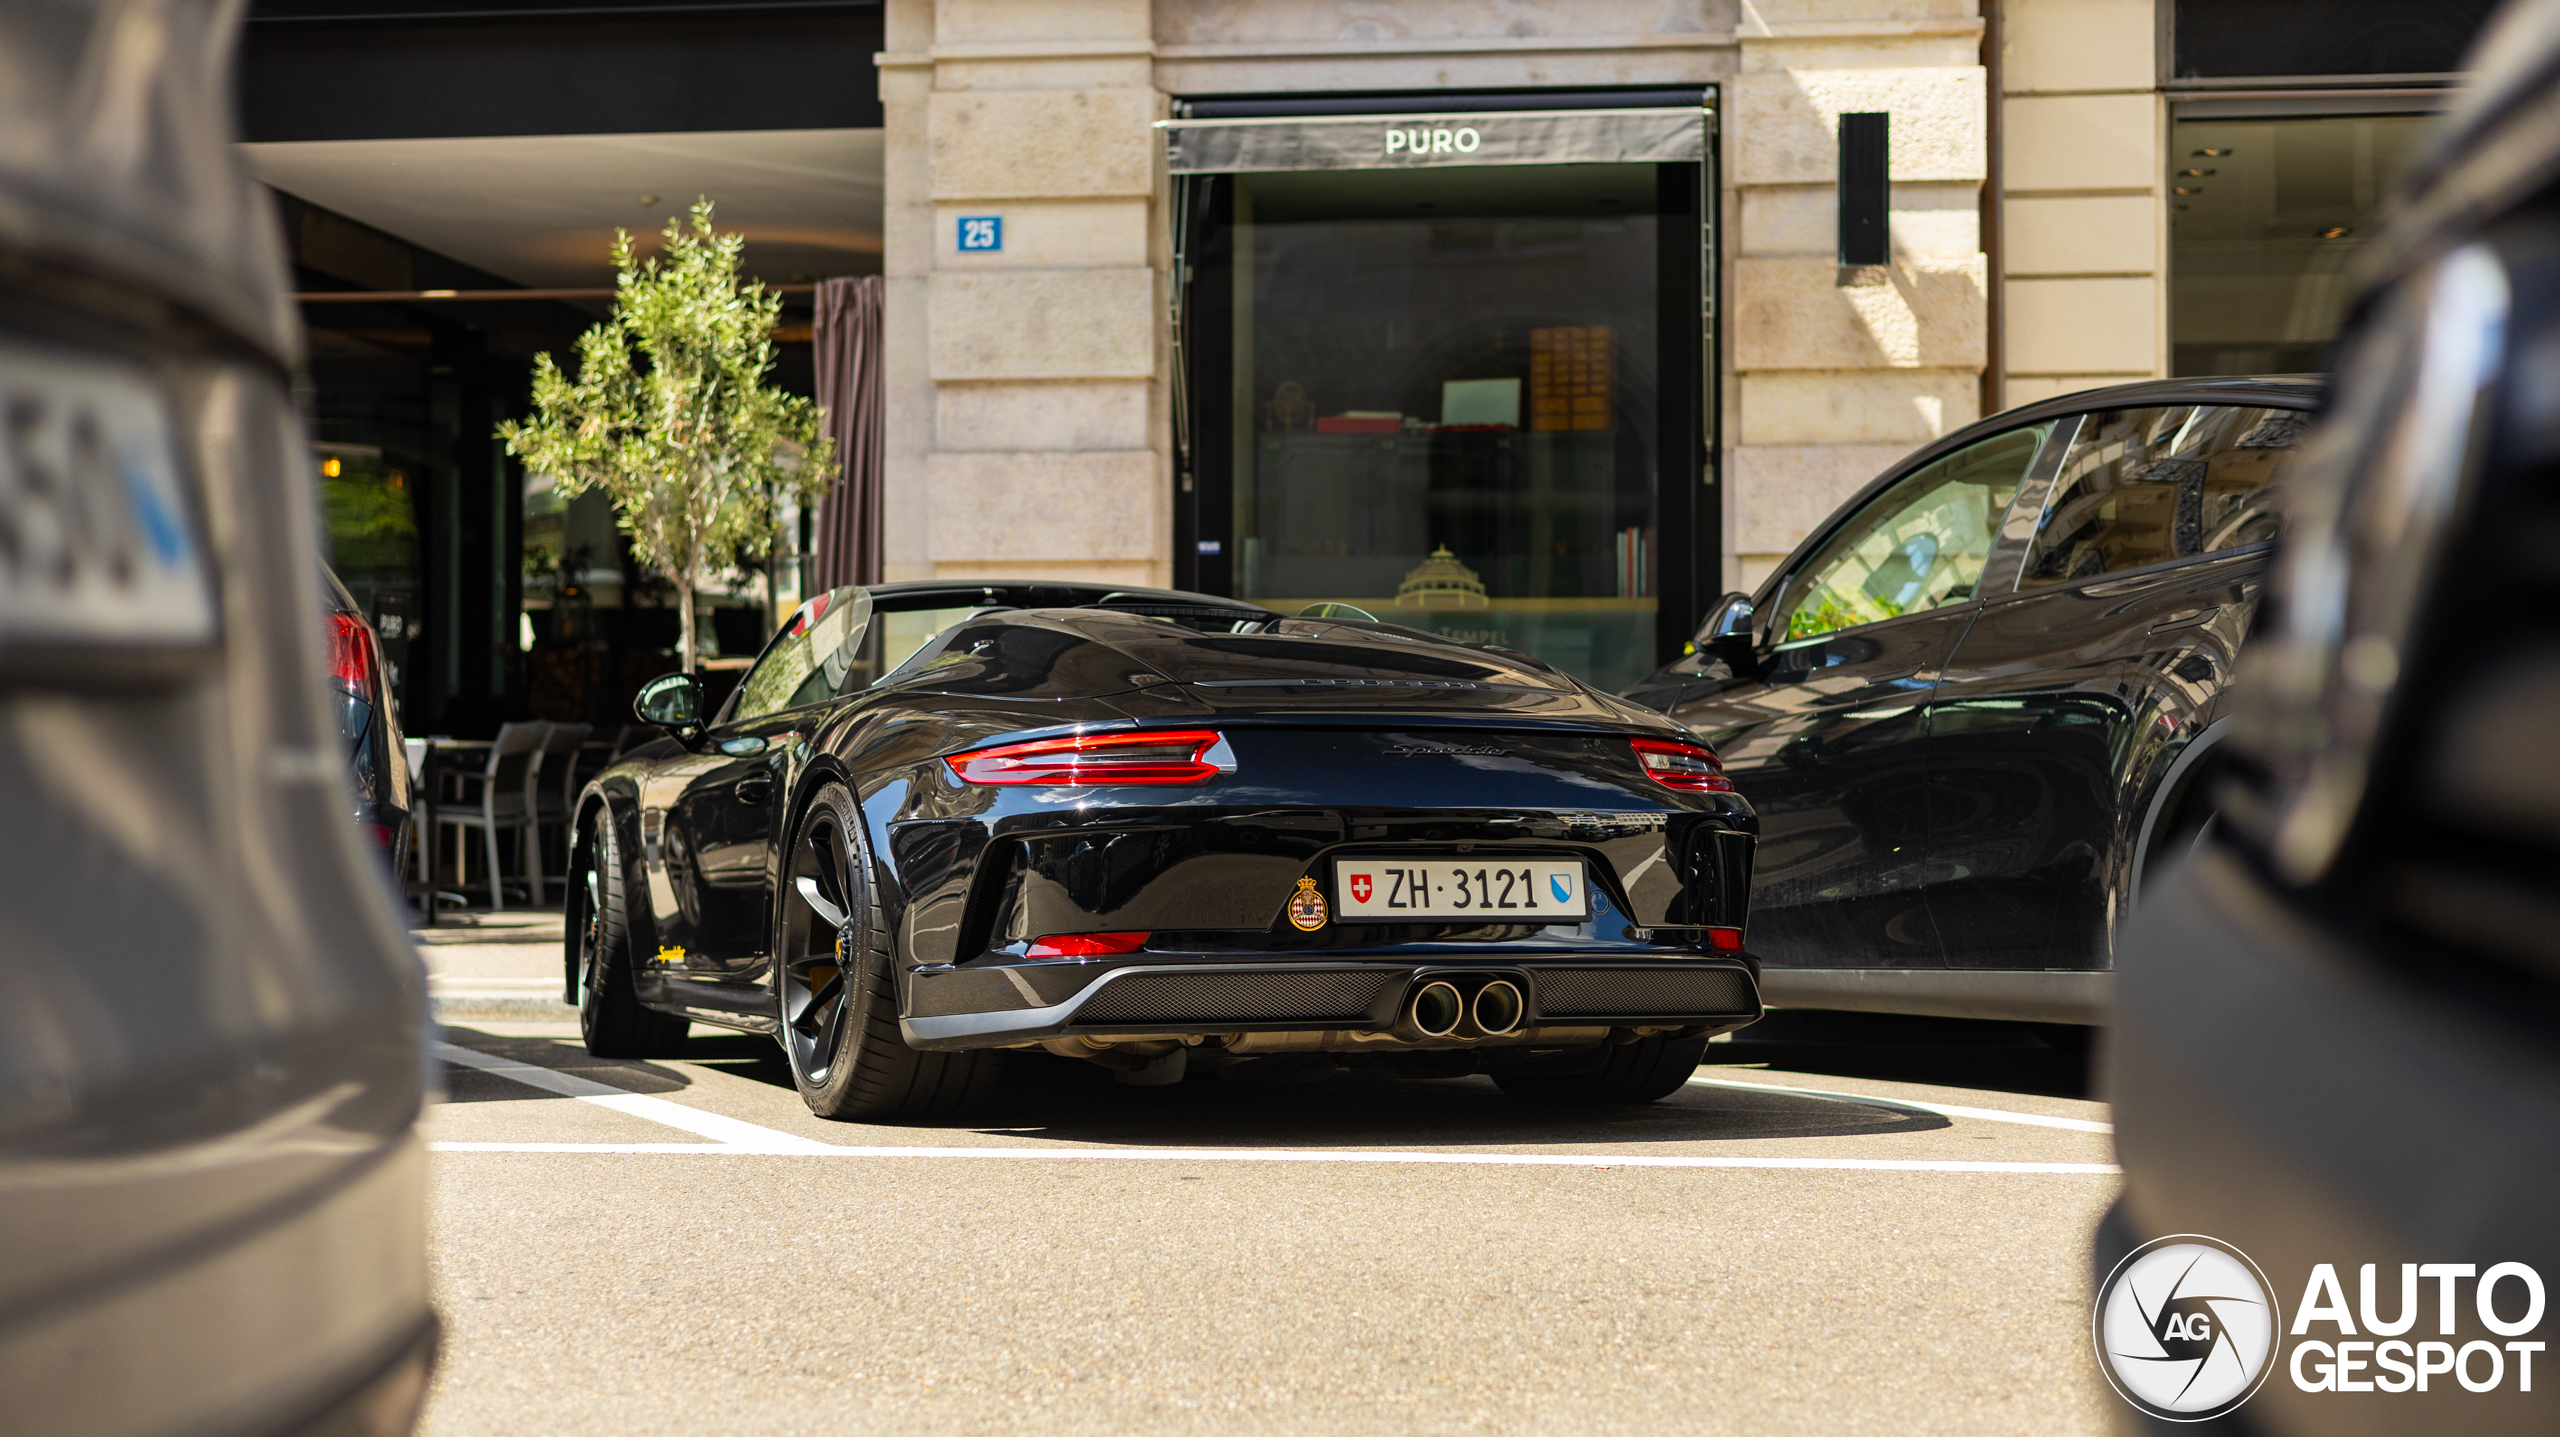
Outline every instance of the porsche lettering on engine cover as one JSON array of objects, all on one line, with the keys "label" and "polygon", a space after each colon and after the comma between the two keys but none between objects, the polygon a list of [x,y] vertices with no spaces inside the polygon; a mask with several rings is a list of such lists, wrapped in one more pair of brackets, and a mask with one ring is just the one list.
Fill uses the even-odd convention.
[{"label": "porsche lettering on engine cover", "polygon": [[1517,653],[1372,621],[1293,617],[1210,595],[1083,585],[927,582],[838,589],[805,602],[716,711],[689,678],[650,684],[641,716],[668,734],[605,769],[578,800],[566,960],[589,1049],[607,1056],[665,1056],[695,1021],[773,1034],[809,1107],[835,1118],[939,1118],[989,1094],[1009,1067],[1075,1059],[1165,1082],[1192,1068],[1400,1065],[1439,1077],[1480,1071],[1524,1098],[1647,1101],[1676,1089],[1712,1037],[1758,1018],[1757,963],[1738,947],[1758,821],[1687,732]]}]

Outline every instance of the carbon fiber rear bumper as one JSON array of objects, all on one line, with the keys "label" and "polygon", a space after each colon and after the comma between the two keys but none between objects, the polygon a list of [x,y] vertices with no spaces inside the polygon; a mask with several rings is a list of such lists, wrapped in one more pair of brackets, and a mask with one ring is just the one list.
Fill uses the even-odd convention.
[{"label": "carbon fiber rear bumper", "polygon": [[1541,958],[1533,962],[1312,961],[1124,964],[1084,979],[1061,999],[1035,1002],[1059,983],[1058,965],[1044,965],[1036,983],[1023,967],[967,970],[980,997],[993,996],[998,982],[1012,991],[1018,1005],[916,1015],[914,1009],[940,1006],[929,986],[943,975],[918,980],[899,1026],[908,1045],[926,1051],[1004,1046],[1081,1033],[1143,1034],[1382,1030],[1393,1026],[1413,985],[1427,976],[1508,977],[1528,996],[1528,1016],[1523,1025],[1701,1027],[1723,1032],[1756,1021],[1763,1013],[1752,964],[1730,957],[1642,961]]}]

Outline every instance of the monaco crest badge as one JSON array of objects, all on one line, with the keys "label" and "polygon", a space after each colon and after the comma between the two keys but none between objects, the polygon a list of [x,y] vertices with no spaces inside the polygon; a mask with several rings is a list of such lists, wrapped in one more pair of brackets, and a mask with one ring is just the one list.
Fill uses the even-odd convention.
[{"label": "monaco crest badge", "polygon": [[1287,904],[1287,916],[1293,926],[1303,931],[1313,932],[1324,927],[1329,920],[1328,906],[1313,877],[1302,877]]}]

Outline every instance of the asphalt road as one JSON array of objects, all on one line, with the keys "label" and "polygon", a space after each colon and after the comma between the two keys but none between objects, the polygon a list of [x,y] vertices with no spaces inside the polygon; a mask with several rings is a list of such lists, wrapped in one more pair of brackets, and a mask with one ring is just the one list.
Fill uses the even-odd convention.
[{"label": "asphalt road", "polygon": [[698,1027],[682,1060],[623,1064],[587,1058],[568,1022],[450,1016],[450,1100],[432,1113],[436,1269],[449,1340],[426,1430],[434,1434],[1014,1432],[2059,1432],[2102,1428],[2112,1401],[2089,1361],[2086,1243],[2116,1184],[2105,1107],[2085,1096],[2086,1064],[1988,1025],[1883,1024],[1716,1047],[1696,1083],[1649,1109],[1537,1109],[1510,1103],[1486,1079],[1121,1087],[1085,1064],[1026,1059],[1004,1108],[962,1128],[829,1124],[805,1113],[769,1040]]}]

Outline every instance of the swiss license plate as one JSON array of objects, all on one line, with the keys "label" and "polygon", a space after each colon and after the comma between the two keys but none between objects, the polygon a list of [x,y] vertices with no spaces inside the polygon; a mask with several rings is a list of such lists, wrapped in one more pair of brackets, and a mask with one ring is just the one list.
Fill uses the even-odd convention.
[{"label": "swiss license plate", "polygon": [[203,649],[218,637],[210,574],[186,495],[169,401],[146,373],[82,355],[0,339],[0,673],[7,673],[22,650]]},{"label": "swiss license plate", "polygon": [[1514,859],[1507,862],[1393,859],[1337,861],[1334,868],[1335,917],[1342,921],[1459,917],[1481,917],[1520,921],[1580,920],[1590,915],[1584,864],[1574,859]]}]

